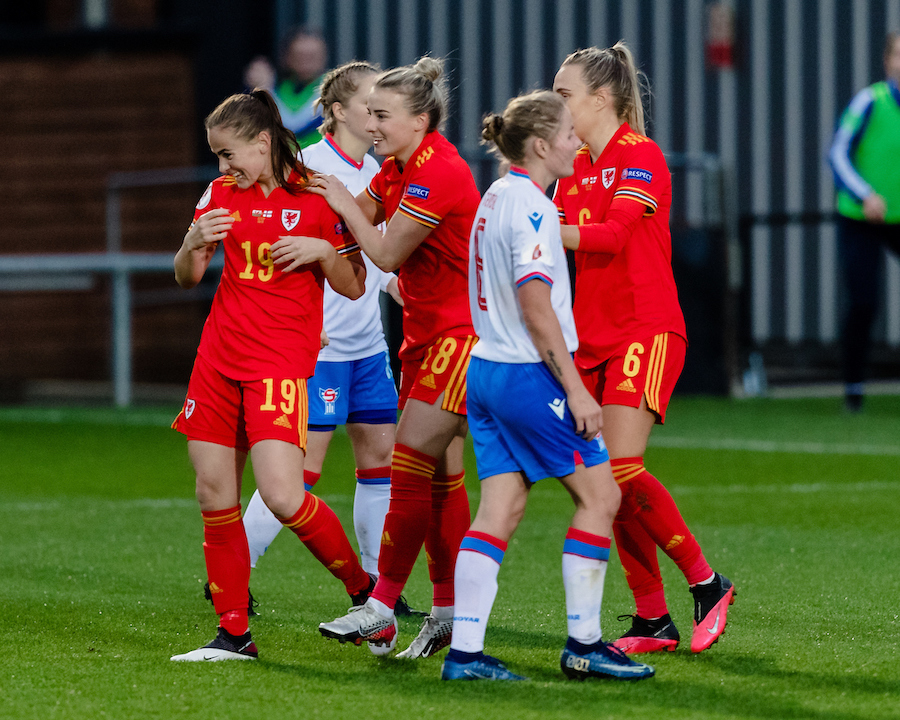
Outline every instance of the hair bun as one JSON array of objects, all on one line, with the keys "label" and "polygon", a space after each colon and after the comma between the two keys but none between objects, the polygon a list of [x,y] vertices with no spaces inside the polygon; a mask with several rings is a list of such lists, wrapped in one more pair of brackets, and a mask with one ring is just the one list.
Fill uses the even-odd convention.
[{"label": "hair bun", "polygon": [[496,143],[497,138],[502,134],[504,125],[504,120],[502,115],[494,113],[485,117],[482,128],[482,138],[486,141]]},{"label": "hair bun", "polygon": [[423,56],[418,60],[414,66],[414,70],[433,83],[437,81],[443,74],[444,70],[444,60],[427,56]]}]

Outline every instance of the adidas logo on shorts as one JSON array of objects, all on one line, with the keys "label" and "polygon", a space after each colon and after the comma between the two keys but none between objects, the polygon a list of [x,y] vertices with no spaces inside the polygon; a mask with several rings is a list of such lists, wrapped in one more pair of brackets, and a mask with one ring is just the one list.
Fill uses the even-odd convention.
[{"label": "adidas logo on shorts", "polygon": [[626,378],[626,380],[619,384],[616,389],[618,391],[625,392],[636,393],[637,391],[633,383],[630,378]]}]

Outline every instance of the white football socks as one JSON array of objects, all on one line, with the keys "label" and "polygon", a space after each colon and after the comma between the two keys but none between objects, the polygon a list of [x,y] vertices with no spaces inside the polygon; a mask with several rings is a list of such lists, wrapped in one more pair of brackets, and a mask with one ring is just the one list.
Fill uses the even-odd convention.
[{"label": "white football socks", "polygon": [[243,519],[250,552],[250,566],[254,569],[258,559],[262,556],[283,526],[276,516],[271,512],[262,499],[257,489],[247,506]]},{"label": "white football socks", "polygon": [[601,640],[600,614],[607,562],[570,553],[562,553],[562,569],[566,601],[568,636],[585,645],[591,645]]},{"label": "white football socks", "polygon": [[461,549],[457,557],[454,580],[454,595],[455,599],[453,631],[451,643],[451,649],[472,653],[483,652],[486,627],[498,589],[497,579],[500,567],[500,563],[482,553]]},{"label": "white football socks", "polygon": [[366,572],[378,576],[378,560],[385,517],[390,503],[390,483],[377,484],[357,482],[355,491],[353,507],[353,517],[354,527],[360,554],[361,565]]}]

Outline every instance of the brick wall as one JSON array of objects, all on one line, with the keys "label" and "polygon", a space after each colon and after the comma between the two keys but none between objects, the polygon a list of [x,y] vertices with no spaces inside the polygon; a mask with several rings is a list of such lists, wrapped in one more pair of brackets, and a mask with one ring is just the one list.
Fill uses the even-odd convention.
[{"label": "brick wall", "polygon": [[[0,59],[0,96],[5,100],[0,115],[0,136],[5,141],[3,183],[0,192],[0,253],[95,252],[105,249],[105,188],[110,172],[189,166],[196,164],[196,125],[192,60],[186,53],[166,52],[101,52],[72,56]],[[60,291],[0,291],[0,379],[109,379],[109,284],[103,276],[89,278],[84,289]],[[187,377],[205,312],[202,302],[187,306],[177,294],[167,292],[175,287],[171,274],[137,278],[138,302],[134,311],[135,380],[180,381]],[[203,187],[180,186],[123,193],[123,249],[176,252]]]}]

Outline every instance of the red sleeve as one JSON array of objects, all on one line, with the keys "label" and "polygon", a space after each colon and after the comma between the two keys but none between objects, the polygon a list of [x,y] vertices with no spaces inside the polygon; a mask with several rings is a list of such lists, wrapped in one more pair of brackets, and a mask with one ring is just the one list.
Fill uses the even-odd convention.
[{"label": "red sleeve", "polygon": [[385,178],[384,180],[385,167],[382,167],[381,169],[370,182],[365,191],[367,196],[380,207],[384,207]]},{"label": "red sleeve", "polygon": [[399,212],[427,228],[433,229],[460,204],[460,192],[455,169],[451,164],[442,161],[435,155],[416,167],[407,184],[398,208]]},{"label": "red sleeve", "polygon": [[337,250],[339,255],[345,256],[354,254],[360,251],[359,245],[354,237],[348,230],[342,218],[338,215],[323,201],[320,211],[320,227],[321,237],[332,244]]},{"label": "red sleeve", "polygon": [[601,223],[591,223],[579,226],[579,234],[580,240],[577,252],[593,253],[616,254],[621,251],[632,234],[638,223],[645,214],[646,207],[640,203],[627,199],[616,197],[612,202],[606,215],[606,219]]},{"label": "red sleeve", "polygon": [[553,197],[553,201],[557,209],[560,223],[563,225],[568,225],[568,224],[562,204],[562,199],[561,201],[562,194],[560,190],[562,183],[562,179],[558,179],[555,184]]},{"label": "red sleeve", "polygon": [[670,175],[663,154],[657,145],[650,140],[631,147],[629,152],[621,161],[627,163],[621,172],[621,178],[615,190],[614,199],[627,198],[635,201],[644,206],[646,215],[651,215],[655,213],[664,190],[670,183]]},{"label": "red sleeve", "polygon": [[225,180],[231,179],[233,184],[233,179],[227,177],[222,179],[218,182],[214,181],[209,184],[195,207],[193,218],[193,222],[206,213],[212,210],[223,206],[223,189],[225,186]]}]

